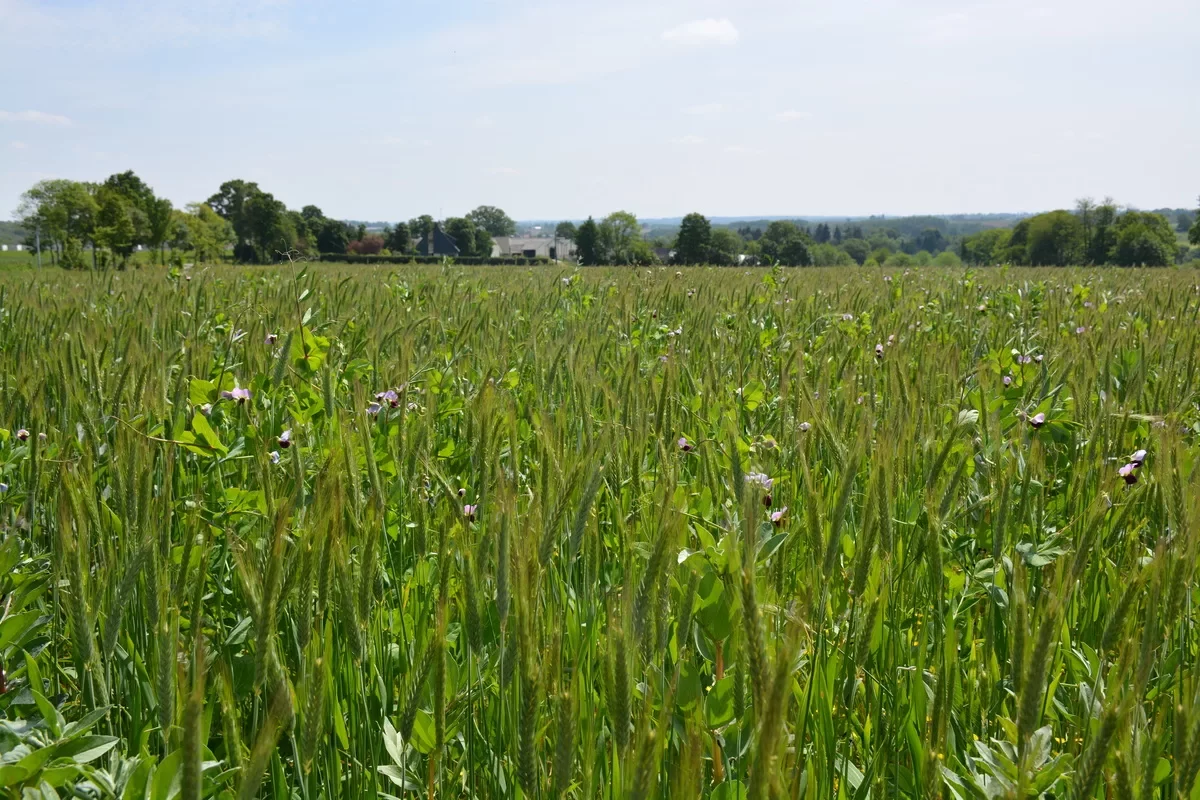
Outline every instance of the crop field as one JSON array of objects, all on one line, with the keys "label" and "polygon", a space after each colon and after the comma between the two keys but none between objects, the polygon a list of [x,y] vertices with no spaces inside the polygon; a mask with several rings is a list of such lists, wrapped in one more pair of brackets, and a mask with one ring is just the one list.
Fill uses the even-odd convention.
[{"label": "crop field", "polygon": [[0,786],[4,796],[30,798],[605,798],[1200,798],[1200,655],[1198,649],[1200,294],[1194,272],[1123,270],[622,269],[368,268],[298,264],[281,268],[144,269],[109,274],[29,270],[0,273]]}]

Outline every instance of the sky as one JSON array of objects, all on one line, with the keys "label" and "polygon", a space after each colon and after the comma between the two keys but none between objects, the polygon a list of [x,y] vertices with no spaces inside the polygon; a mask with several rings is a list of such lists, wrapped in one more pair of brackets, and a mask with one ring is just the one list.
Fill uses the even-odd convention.
[{"label": "sky", "polygon": [[251,179],[293,208],[315,203],[333,218],[376,220],[457,216],[480,204],[498,205],[517,219],[579,218],[627,209],[644,218],[669,216],[844,215],[1034,211],[1071,206],[1077,197],[1106,197],[1140,208],[1193,207],[1200,192],[1200,3],[1195,0],[822,0],[341,0],[0,0],[0,219],[16,208],[21,193],[43,177],[94,181],[130,168],[177,205],[205,200],[228,178]]}]

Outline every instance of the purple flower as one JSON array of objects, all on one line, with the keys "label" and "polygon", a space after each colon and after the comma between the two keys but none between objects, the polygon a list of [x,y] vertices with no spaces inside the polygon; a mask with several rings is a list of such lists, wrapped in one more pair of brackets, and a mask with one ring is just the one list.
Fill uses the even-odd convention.
[{"label": "purple flower", "polygon": [[884,347],[882,343],[880,343],[875,346],[875,355],[878,359],[882,359],[884,354]]},{"label": "purple flower", "polygon": [[1127,485],[1131,485],[1137,482],[1138,479],[1136,473],[1137,466],[1133,463],[1127,463],[1120,468],[1118,473],[1124,480]]},{"label": "purple flower", "polygon": [[1086,332],[1087,328],[1084,326],[1080,326],[1075,329],[1076,334],[1082,334]]},{"label": "purple flower", "polygon": [[770,518],[771,522],[777,527],[781,526],[784,520],[788,507],[785,506],[780,509],[771,513]]},{"label": "purple flower", "polygon": [[1029,355],[1019,355],[1016,360],[1018,364],[1023,364],[1021,365],[1032,363],[1033,358]]},{"label": "purple flower", "polygon": [[892,281],[892,277],[890,275],[886,275],[883,277],[883,281],[889,283]]},{"label": "purple flower", "polygon": [[244,388],[236,387],[231,391],[222,391],[221,398],[235,401],[240,404],[250,399],[251,395],[250,390]]},{"label": "purple flower", "polygon": [[680,437],[677,442],[679,449],[685,452],[690,452],[693,448],[686,438],[687,437]]},{"label": "purple flower", "polygon": [[1090,301],[1085,301],[1082,305],[1086,308],[1092,308],[1094,304]]},{"label": "purple flower", "polygon": [[744,479],[747,484],[756,484],[762,487],[765,491],[769,492],[773,486],[773,481],[770,477],[763,473],[755,472],[745,474]]},{"label": "purple flower", "polygon": [[811,424],[806,421],[801,423],[798,427],[801,432],[808,432],[811,428]]},{"label": "purple flower", "polygon": [[460,499],[464,498],[467,490],[463,487],[461,487],[457,490],[457,494]]},{"label": "purple flower", "polygon": [[374,416],[378,415],[382,409],[381,403],[374,402],[369,404],[365,411],[370,415]]},{"label": "purple flower", "polygon": [[844,313],[842,316],[842,320],[845,322],[850,322],[854,320],[853,314],[849,313]]},{"label": "purple flower", "polygon": [[1003,383],[1006,387],[1011,385],[1013,380],[1011,375],[1006,375],[1002,378]]},{"label": "purple flower", "polygon": [[1039,412],[1028,419],[1030,423],[1034,428],[1039,428],[1046,422],[1046,418],[1044,413]]},{"label": "purple flower", "polygon": [[202,415],[206,417],[210,416],[212,409],[212,403],[205,403],[200,406],[199,410]]},{"label": "purple flower", "polygon": [[380,401],[387,402],[390,407],[395,408],[399,405],[399,395],[397,389],[388,389],[375,394],[375,400]]},{"label": "purple flower", "polygon": [[289,448],[291,445],[291,431],[289,429],[283,431],[278,440],[278,444],[280,448],[285,449]]},{"label": "purple flower", "polygon": [[27,441],[30,435],[28,430],[22,428],[16,432],[16,436],[19,441],[23,442]]},{"label": "purple flower", "polygon": [[274,345],[278,340],[278,335],[274,333],[268,333],[265,338],[265,343],[269,345]]},{"label": "purple flower", "polygon": [[1044,358],[1043,354],[1038,354],[1034,356],[1034,360],[1038,363],[1042,363],[1042,362]]},{"label": "purple flower", "polygon": [[1143,449],[1140,449],[1131,456],[1129,460],[1134,468],[1139,468],[1144,462],[1147,455],[1147,451]]},{"label": "purple flower", "polygon": [[469,522],[474,522],[477,509],[477,505],[467,504],[463,506],[463,515],[467,518]]},{"label": "purple flower", "polygon": [[10,489],[7,483],[0,482],[0,493],[5,493]]},{"label": "purple flower", "polygon": [[279,464],[281,457],[279,451],[272,451],[268,454],[273,464]]}]

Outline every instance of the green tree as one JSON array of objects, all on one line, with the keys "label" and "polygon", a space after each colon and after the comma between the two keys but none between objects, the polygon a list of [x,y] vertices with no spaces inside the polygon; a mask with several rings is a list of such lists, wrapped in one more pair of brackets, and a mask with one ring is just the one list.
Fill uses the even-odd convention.
[{"label": "green tree", "polygon": [[676,242],[674,260],[677,264],[693,265],[705,263],[709,259],[712,239],[712,229],[709,220],[699,213],[690,213],[683,218]]},{"label": "green tree", "polygon": [[961,258],[968,263],[975,265],[992,265],[1008,261],[1008,253],[1013,233],[1011,229],[995,228],[983,231],[964,238],[961,247]]},{"label": "green tree", "polygon": [[764,232],[760,242],[763,254],[773,261],[785,266],[809,266],[812,262],[810,248],[814,243],[811,237],[800,229],[794,222],[777,220],[770,223]]},{"label": "green tree", "polygon": [[832,236],[829,227],[826,223],[820,223],[816,226],[814,238],[817,244],[826,244],[831,240]]},{"label": "green tree", "polygon": [[577,227],[572,221],[562,221],[557,224],[555,231],[555,237],[559,239],[565,239],[571,241],[575,241],[577,234]]},{"label": "green tree", "polygon": [[742,238],[734,231],[726,226],[712,229],[709,247],[708,263],[719,266],[728,266],[737,265],[739,257],[742,253],[744,244]]},{"label": "green tree", "polygon": [[68,180],[42,180],[22,194],[16,213],[17,218],[28,231],[37,230],[45,246],[51,253],[52,261],[68,268],[82,267],[82,244],[93,241],[96,214],[98,206],[92,185]]},{"label": "green tree", "polygon": [[516,235],[516,223],[500,208],[486,205],[482,205],[465,215],[476,227],[484,229],[492,236],[499,237]]},{"label": "green tree", "polygon": [[316,236],[318,251],[322,253],[331,253],[342,254],[346,252],[351,239],[351,232],[346,224],[338,220],[323,218],[316,232]]},{"label": "green tree", "polygon": [[1175,263],[1178,248],[1175,234],[1168,220],[1158,213],[1129,211],[1119,217],[1115,226],[1116,244],[1113,261],[1120,266],[1166,266]]},{"label": "green tree", "polygon": [[641,240],[641,228],[634,214],[624,211],[619,211],[611,214],[599,224],[599,254],[603,263],[624,265],[636,263],[634,257],[634,244]]},{"label": "green tree", "polygon": [[246,212],[246,205],[249,199],[261,193],[257,183],[236,179],[224,182],[218,192],[211,196],[206,202],[216,213],[231,223],[236,238],[235,249],[245,252],[245,248],[253,248],[250,220]]},{"label": "green tree", "polygon": [[396,224],[385,239],[387,248],[394,253],[401,254],[405,254],[410,252],[412,248],[412,237],[411,230],[408,224],[402,221]]},{"label": "green tree", "polygon": [[163,249],[169,236],[174,211],[172,203],[166,198],[156,198],[150,200],[146,210],[147,220],[147,239],[146,244],[157,251],[160,263],[163,263],[164,257]]},{"label": "green tree", "polygon": [[579,226],[575,241],[580,264],[590,266],[599,264],[601,256],[600,245],[600,234],[598,225],[590,215],[587,220]]},{"label": "green tree", "polygon": [[1087,233],[1084,261],[1091,264],[1101,264],[1112,263],[1115,257],[1116,239],[1116,223],[1118,216],[1118,209],[1112,198],[1106,198],[1103,203],[1093,206],[1090,217],[1090,229]]},{"label": "green tree", "polygon": [[1025,257],[1023,263],[1034,266],[1064,266],[1081,263],[1086,251],[1083,224],[1079,217],[1065,210],[1059,210],[1037,215],[1030,219],[1025,235]]},{"label": "green tree", "polygon": [[136,209],[123,193],[107,186],[102,186],[97,194],[98,208],[95,221],[94,242],[96,246],[109,250],[120,269],[124,269],[136,245],[137,231],[135,220]]},{"label": "green tree", "polygon": [[431,215],[426,214],[409,221],[409,226],[412,237],[417,240],[431,236],[434,230],[435,222]]},{"label": "green tree", "polygon": [[1200,246],[1200,211],[1198,209],[1195,220],[1191,226],[1188,233],[1188,239],[1189,243],[1195,246]]},{"label": "green tree", "polygon": [[831,243],[819,243],[811,248],[812,265],[825,267],[840,266],[856,266],[857,262],[843,249]]},{"label": "green tree", "polygon": [[853,260],[857,264],[862,265],[866,261],[870,254],[871,250],[867,240],[860,238],[846,238],[842,243],[842,248]]},{"label": "green tree", "polygon": [[258,191],[246,199],[242,209],[246,231],[250,234],[239,252],[235,247],[235,256],[242,261],[262,263],[272,263],[281,255],[295,246],[296,233],[283,203],[275,199],[271,193]]},{"label": "green tree", "polygon": [[219,261],[227,247],[235,243],[236,239],[230,222],[219,215],[206,203],[193,203],[188,205],[187,211],[182,220],[187,229],[187,241],[194,252],[195,261],[199,263],[213,263]]},{"label": "green tree", "polygon": [[951,249],[941,251],[933,260],[933,265],[939,267],[961,267],[963,263],[961,258]]},{"label": "green tree", "polygon": [[[476,250],[476,224],[468,217],[453,217],[447,219],[443,222],[442,227],[446,234],[453,238],[462,256],[473,256],[478,254]],[[489,254],[490,252],[490,238],[489,240]]]},{"label": "green tree", "polygon": [[474,241],[474,252],[477,257],[486,258],[492,256],[493,238],[489,231],[480,227],[476,227]]}]

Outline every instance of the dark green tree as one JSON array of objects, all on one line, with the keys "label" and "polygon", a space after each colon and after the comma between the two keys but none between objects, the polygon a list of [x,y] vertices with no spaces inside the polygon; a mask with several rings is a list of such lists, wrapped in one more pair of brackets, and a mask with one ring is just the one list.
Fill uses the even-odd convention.
[{"label": "dark green tree", "polygon": [[731,229],[727,227],[717,227],[712,230],[708,259],[709,263],[719,266],[728,266],[737,265],[739,256],[743,253],[744,243],[741,237]]},{"label": "dark green tree", "polygon": [[511,236],[516,234],[516,223],[502,209],[492,206],[482,205],[465,215],[476,227],[484,229],[492,236]]},{"label": "dark green tree", "polygon": [[842,243],[842,249],[846,251],[857,264],[862,265],[866,260],[870,254],[871,250],[869,244],[866,240],[859,238],[845,238]]},{"label": "dark green tree", "polygon": [[574,242],[577,234],[577,227],[572,221],[562,221],[557,224],[555,231],[556,238],[561,239],[565,239]]},{"label": "dark green tree", "polygon": [[600,263],[600,243],[599,226],[590,215],[587,220],[579,226],[575,240],[580,264],[587,266],[595,265]]},{"label": "dark green tree", "polygon": [[323,218],[316,233],[318,251],[322,253],[345,254],[351,239],[351,232],[346,224],[341,221]]},{"label": "dark green tree", "polygon": [[690,213],[683,218],[676,242],[674,259],[675,263],[689,265],[703,264],[709,260],[712,237],[712,229],[709,220],[699,213]]},{"label": "dark green tree", "polygon": [[1113,262],[1121,266],[1166,266],[1174,263],[1178,248],[1175,234],[1168,220],[1158,213],[1129,211],[1119,217],[1115,226],[1116,244]]},{"label": "dark green tree", "polygon": [[820,223],[816,226],[814,238],[817,244],[824,244],[829,242],[832,237],[829,227],[826,223]]},{"label": "dark green tree", "polygon": [[835,226],[832,239],[833,243],[837,245],[841,245],[843,241],[843,237],[842,232],[840,226]]},{"label": "dark green tree", "polygon": [[410,252],[412,248],[412,237],[411,230],[408,224],[402,221],[397,223],[385,240],[387,248],[394,253],[403,254]]},{"label": "dark green tree", "polygon": [[812,264],[810,248],[815,242],[793,222],[776,220],[770,223],[764,232],[761,240],[762,252],[768,258],[784,266],[808,266]]},{"label": "dark green tree", "polygon": [[1200,211],[1198,209],[1195,220],[1189,230],[1188,235],[1189,244],[1200,247]]},{"label": "dark green tree", "polygon": [[471,219],[464,217],[452,217],[443,221],[442,228],[445,233],[455,240],[455,244],[458,246],[460,255],[465,256],[476,256],[476,226]]}]

